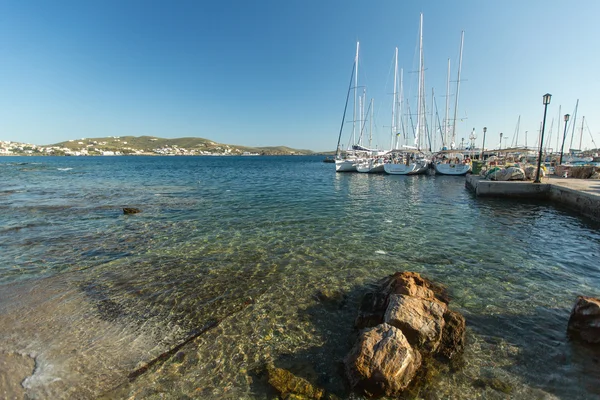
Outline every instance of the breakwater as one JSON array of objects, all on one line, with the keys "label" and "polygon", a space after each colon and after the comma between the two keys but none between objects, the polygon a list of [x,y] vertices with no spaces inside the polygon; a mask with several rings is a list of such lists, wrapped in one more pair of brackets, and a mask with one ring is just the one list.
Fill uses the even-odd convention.
[{"label": "breakwater", "polygon": [[594,219],[600,221],[600,181],[596,180],[567,179],[555,177],[543,178],[542,183],[535,184],[530,181],[490,181],[476,175],[468,175],[464,184],[479,197],[494,197],[540,199],[549,200],[556,204],[562,205]]}]

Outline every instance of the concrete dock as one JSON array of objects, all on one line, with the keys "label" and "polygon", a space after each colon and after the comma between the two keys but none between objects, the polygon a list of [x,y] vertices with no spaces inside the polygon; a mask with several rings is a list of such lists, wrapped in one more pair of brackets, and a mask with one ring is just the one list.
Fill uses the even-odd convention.
[{"label": "concrete dock", "polygon": [[542,183],[536,184],[531,181],[491,181],[477,175],[467,175],[465,184],[467,188],[474,192],[476,196],[481,197],[535,198],[540,199],[546,199],[566,206],[596,220],[600,221],[600,180],[580,179],[553,177],[543,177]]}]

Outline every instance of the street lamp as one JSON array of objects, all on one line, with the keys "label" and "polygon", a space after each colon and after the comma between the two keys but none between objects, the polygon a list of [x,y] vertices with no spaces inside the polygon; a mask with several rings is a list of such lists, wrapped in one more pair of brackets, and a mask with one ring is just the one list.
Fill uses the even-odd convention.
[{"label": "street lamp", "polygon": [[487,127],[484,127],[483,130],[483,138],[482,149],[481,156],[480,160],[483,161],[484,154],[485,148],[485,136],[487,131]]},{"label": "street lamp", "polygon": [[543,96],[543,103],[545,107],[544,110],[544,115],[542,125],[542,129],[541,133],[539,153],[537,169],[536,173],[536,177],[533,183],[541,183],[540,179],[541,165],[543,146],[543,142],[547,110],[547,106],[550,102],[551,98],[551,94],[548,93]]},{"label": "street lamp", "polygon": [[500,136],[500,150],[502,150],[502,144],[503,134],[501,131]]},{"label": "street lamp", "polygon": [[566,136],[567,125],[569,120],[570,115],[569,114],[565,114],[564,117],[565,124],[563,137],[563,141],[562,141],[560,157],[559,161],[559,165],[562,165],[563,154],[564,144]]}]

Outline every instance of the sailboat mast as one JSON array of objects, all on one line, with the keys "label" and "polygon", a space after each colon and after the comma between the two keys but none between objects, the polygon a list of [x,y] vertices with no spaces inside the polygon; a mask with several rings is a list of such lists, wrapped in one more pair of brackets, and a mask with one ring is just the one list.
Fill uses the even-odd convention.
[{"label": "sailboat mast", "polygon": [[422,88],[423,60],[422,52],[423,48],[422,40],[423,41],[422,35],[423,15],[421,12],[420,16],[419,39],[419,76],[418,93],[417,116],[417,127],[415,140],[415,144],[418,149],[420,144],[419,141],[421,135],[422,125],[421,117],[422,119],[422,95],[423,97]]},{"label": "sailboat mast", "polygon": [[549,131],[549,135],[547,139],[546,144],[544,148],[546,153],[548,152],[548,146],[551,145],[551,139],[553,130],[554,118],[553,116],[551,123]]},{"label": "sailboat mast", "polygon": [[394,149],[394,139],[396,135],[397,126],[396,125],[396,118],[397,98],[397,94],[396,90],[397,86],[397,79],[398,57],[398,49],[396,46],[395,51],[395,57],[394,78],[393,97],[392,106],[392,110],[391,117],[392,115],[391,130],[391,138],[390,149]]},{"label": "sailboat mast", "polygon": [[447,146],[448,144],[448,137],[447,137],[449,130],[448,122],[449,112],[450,102],[449,104],[450,98],[450,62],[451,62],[450,58],[448,58],[448,62],[447,83],[446,101],[445,112],[444,129],[443,138],[443,146]]},{"label": "sailboat mast", "polygon": [[356,144],[356,128],[357,106],[357,100],[358,78],[358,69],[359,47],[359,42],[357,42],[355,61],[354,92],[354,99],[353,118],[353,122],[352,145]]},{"label": "sailboat mast", "polygon": [[515,147],[519,147],[519,128],[521,125],[521,117],[519,114],[519,118],[517,120],[517,125],[516,134],[514,140],[515,138]]},{"label": "sailboat mast", "polygon": [[372,142],[372,129],[373,111],[373,100],[372,98],[370,103],[369,110],[370,108],[369,128],[369,148],[371,148]]},{"label": "sailboat mast", "polygon": [[[436,148],[435,143],[436,145],[435,134],[435,130],[434,109],[434,89],[432,86],[432,95],[431,106],[430,133],[429,138],[430,136],[430,147],[434,148],[435,149]],[[433,144],[431,144],[431,141],[433,141]]]},{"label": "sailboat mast", "polygon": [[569,153],[573,147],[574,130],[575,130],[577,114],[578,106],[579,99],[577,99],[572,125],[572,131],[569,149]]},{"label": "sailboat mast", "polygon": [[579,148],[580,151],[583,150],[582,147],[582,140],[583,132],[584,128],[585,116],[583,116],[582,121],[580,137]]},{"label": "sailboat mast", "polygon": [[560,130],[561,122],[561,105],[559,105],[558,118],[558,132],[557,137],[556,148],[558,151],[559,145],[560,136],[561,128]]},{"label": "sailboat mast", "polygon": [[455,103],[453,123],[452,134],[452,142],[455,143],[456,135],[456,126],[457,112],[459,96],[460,80],[461,71],[462,63],[462,58],[464,38],[464,30],[461,33],[461,41],[459,57],[459,63],[457,79],[457,86],[455,98]]},{"label": "sailboat mast", "polygon": [[364,125],[364,121],[363,114],[364,114],[363,103],[364,94],[363,92],[363,96],[359,96],[358,102],[359,116],[359,135],[358,144],[362,146],[362,141]]},{"label": "sailboat mast", "polygon": [[[399,127],[400,125],[402,131],[405,132],[404,128],[403,107],[403,101],[404,103],[403,94],[403,70],[401,67],[400,74],[400,88],[399,93],[400,91],[399,97],[400,95],[399,110]],[[398,142],[398,137],[399,131],[396,136],[396,146]]]}]

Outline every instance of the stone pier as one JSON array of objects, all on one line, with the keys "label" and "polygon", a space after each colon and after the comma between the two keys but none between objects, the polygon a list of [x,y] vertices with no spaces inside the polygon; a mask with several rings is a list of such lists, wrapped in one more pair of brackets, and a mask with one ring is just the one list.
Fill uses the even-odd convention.
[{"label": "stone pier", "polygon": [[477,175],[467,175],[465,184],[467,188],[474,192],[477,197],[494,197],[546,199],[563,205],[593,219],[600,221],[600,180],[576,179],[552,177],[546,177],[542,179],[542,183],[536,184],[531,181],[491,181]]}]

